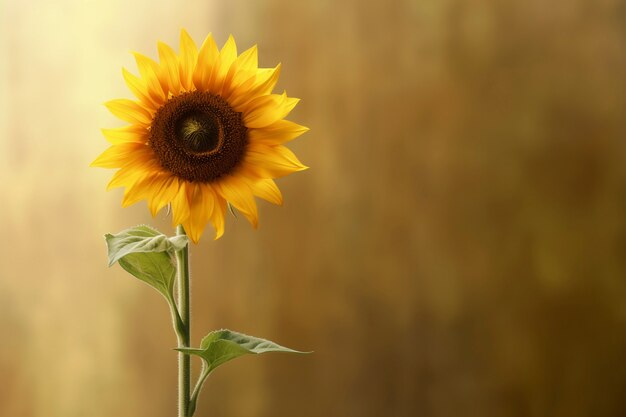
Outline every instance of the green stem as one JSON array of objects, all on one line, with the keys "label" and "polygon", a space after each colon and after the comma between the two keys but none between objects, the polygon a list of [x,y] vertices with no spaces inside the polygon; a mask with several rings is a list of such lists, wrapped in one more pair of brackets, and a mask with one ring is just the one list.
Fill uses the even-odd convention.
[{"label": "green stem", "polygon": [[173,327],[176,333],[177,337],[185,332],[185,327],[178,311],[177,305],[173,298],[170,296],[166,298],[169,305],[172,318]]},{"label": "green stem", "polygon": [[206,362],[203,359],[203,364],[200,377],[199,377],[190,399],[190,416],[194,416],[193,415],[196,409],[197,400],[200,392],[204,383],[210,372],[210,369]]},{"label": "green stem", "polygon": [[[188,348],[190,345],[190,285],[189,273],[188,244],[184,248],[176,252],[176,256],[178,273],[177,287],[178,303],[178,309],[182,324],[181,329],[177,331],[178,343],[178,348]],[[190,362],[190,356],[179,351],[179,361],[178,384],[179,389],[178,402],[178,417],[192,417],[189,413],[190,391],[190,379],[191,375]],[[186,235],[185,231],[181,224],[177,228],[177,235]]]}]

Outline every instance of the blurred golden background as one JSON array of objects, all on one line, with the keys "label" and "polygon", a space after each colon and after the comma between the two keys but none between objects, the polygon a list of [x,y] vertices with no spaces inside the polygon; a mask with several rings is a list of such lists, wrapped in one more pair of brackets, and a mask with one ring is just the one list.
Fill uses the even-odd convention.
[{"label": "blurred golden background", "polygon": [[103,234],[145,222],[173,234],[164,211],[152,220],[144,203],[122,210],[120,190],[104,192],[112,172],[87,166],[107,145],[98,128],[121,125],[101,104],[112,98],[129,97],[120,72],[122,65],[135,72],[132,49],[156,57],[156,40],[177,45],[180,28],[185,26],[198,43],[211,31],[221,45],[232,32],[241,51],[257,43],[262,66],[284,65],[278,88],[303,99],[290,118],[312,129],[290,146],[311,169],[278,181],[286,199],[282,208],[260,203],[261,223],[255,233],[244,219],[228,218],[225,237],[216,242],[207,239],[192,248],[193,339],[196,344],[208,330],[226,327],[315,353],[306,357],[275,354],[238,359],[215,372],[206,385],[196,416],[282,417],[626,416],[626,9],[624,0],[499,2],[483,0],[311,1],[84,1],[1,0],[0,15],[0,415],[16,417],[172,417],[176,411],[176,343],[165,304],[158,294],[117,267],[107,268]]}]

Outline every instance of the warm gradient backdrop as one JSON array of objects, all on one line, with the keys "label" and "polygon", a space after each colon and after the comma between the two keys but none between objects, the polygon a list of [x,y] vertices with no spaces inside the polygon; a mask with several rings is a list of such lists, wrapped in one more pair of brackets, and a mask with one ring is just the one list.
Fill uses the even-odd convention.
[{"label": "warm gradient backdrop", "polygon": [[621,0],[489,1],[485,0],[405,1],[322,0],[214,1],[90,1],[0,0],[0,417],[174,417],[176,408],[176,344],[165,303],[156,293],[115,266],[107,269],[103,235],[144,221],[172,234],[165,212],[152,221],[144,203],[122,210],[120,190],[104,192],[112,172],[87,166],[107,145],[98,128],[122,125],[101,104],[109,99],[130,96],[121,77],[122,65],[135,72],[132,49],[156,56],[156,40],[177,44],[180,27],[186,27],[198,43],[211,31],[221,46],[231,32],[243,51],[257,42],[262,66],[284,65],[278,88],[303,99],[291,118],[312,128],[291,147],[311,169],[278,181],[286,199],[283,208],[260,204],[260,228],[255,233],[245,220],[229,217],[225,237],[216,242],[207,239],[192,248],[194,343],[209,329],[227,327],[316,353],[309,356],[272,355],[242,358],[219,369],[209,380],[196,417],[613,417],[626,415],[626,5]]}]

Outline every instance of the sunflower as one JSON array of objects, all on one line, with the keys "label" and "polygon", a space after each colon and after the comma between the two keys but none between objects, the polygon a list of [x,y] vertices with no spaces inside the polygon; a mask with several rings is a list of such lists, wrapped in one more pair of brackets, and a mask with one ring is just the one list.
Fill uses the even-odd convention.
[{"label": "sunflower", "polygon": [[282,204],[282,196],[273,179],[308,168],[283,144],[306,132],[308,128],[284,119],[300,100],[281,94],[271,94],[280,73],[280,64],[274,68],[258,68],[256,45],[238,55],[234,38],[230,36],[220,51],[210,33],[199,49],[184,28],[181,32],[179,54],[162,42],[158,43],[159,63],[139,53],[134,53],[139,73],[138,77],[123,69],[123,77],[137,100],[117,99],[104,104],[117,117],[130,124],[120,128],[101,130],[111,146],[93,162],[92,167],[119,168],[106,188],[125,187],[122,207],[146,200],[153,217],[164,207],[171,204],[173,226],[182,225],[193,242],[197,244],[209,220],[214,225],[217,240],[224,232],[225,215],[228,203],[243,214],[255,228],[259,222],[255,196],[278,205]]}]

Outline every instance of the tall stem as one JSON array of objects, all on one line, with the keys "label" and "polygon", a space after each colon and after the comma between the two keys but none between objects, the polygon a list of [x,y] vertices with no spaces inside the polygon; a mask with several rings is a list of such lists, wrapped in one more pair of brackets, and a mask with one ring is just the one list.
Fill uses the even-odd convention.
[{"label": "tall stem", "polygon": [[[178,307],[182,324],[182,330],[177,332],[179,348],[188,348],[190,345],[190,290],[189,267],[189,249],[187,244],[184,248],[176,252],[178,275],[177,285]],[[178,385],[179,389],[178,402],[178,417],[192,417],[189,415],[190,389],[191,384],[190,381],[191,374],[190,369],[190,356],[179,351],[178,358],[179,363],[178,376]],[[186,235],[185,231],[181,224],[177,228],[177,235]]]}]

